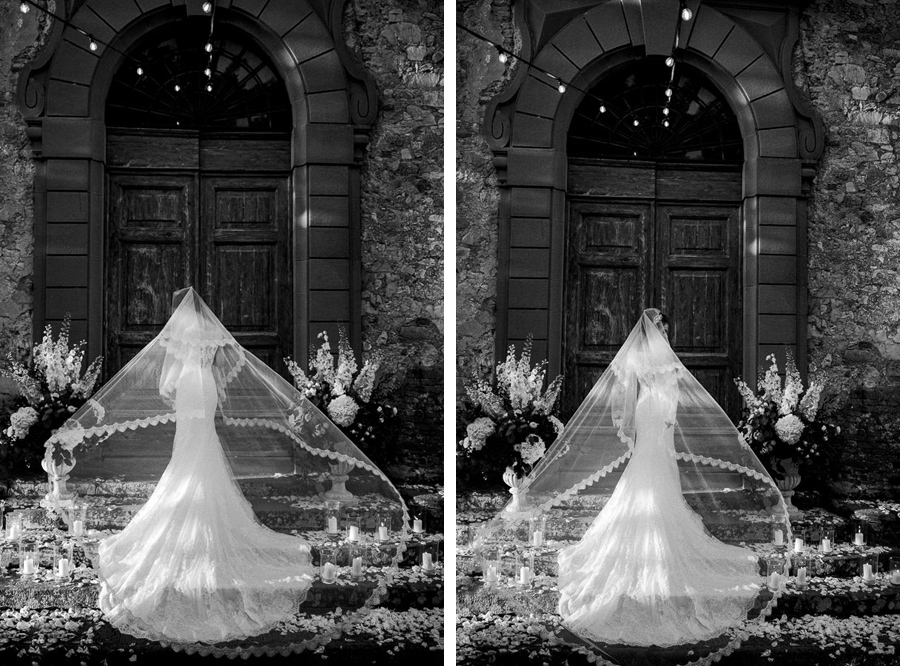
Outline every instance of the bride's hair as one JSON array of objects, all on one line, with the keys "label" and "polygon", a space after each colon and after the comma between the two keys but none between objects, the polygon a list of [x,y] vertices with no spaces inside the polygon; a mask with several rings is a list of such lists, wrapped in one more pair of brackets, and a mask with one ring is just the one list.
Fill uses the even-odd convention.
[{"label": "bride's hair", "polygon": [[672,339],[673,328],[667,315],[663,311],[659,311],[657,316],[654,319],[654,323],[662,330],[662,326],[668,326],[667,338]]}]

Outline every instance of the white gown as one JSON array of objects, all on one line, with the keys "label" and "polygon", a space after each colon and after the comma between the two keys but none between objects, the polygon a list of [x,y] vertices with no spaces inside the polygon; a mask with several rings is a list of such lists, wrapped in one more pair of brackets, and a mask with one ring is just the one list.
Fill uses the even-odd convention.
[{"label": "white gown", "polygon": [[714,638],[746,617],[761,586],[756,554],[749,550],[723,543],[712,537],[685,501],[674,456],[673,432],[678,402],[678,386],[675,372],[664,372],[642,382],[635,409],[635,442],[633,454],[607,504],[578,543],[559,552],[559,611],[567,626],[578,634],[603,642],[662,647]]},{"label": "white gown", "polygon": [[152,495],[123,531],[102,541],[99,549],[100,607],[110,623],[128,635],[178,642],[217,642],[260,634],[292,614],[305,597],[312,580],[309,545],[299,538],[274,532],[261,525],[235,482],[215,429],[216,386],[211,366],[216,347],[194,347],[183,360],[175,385],[176,426],[172,458]]}]

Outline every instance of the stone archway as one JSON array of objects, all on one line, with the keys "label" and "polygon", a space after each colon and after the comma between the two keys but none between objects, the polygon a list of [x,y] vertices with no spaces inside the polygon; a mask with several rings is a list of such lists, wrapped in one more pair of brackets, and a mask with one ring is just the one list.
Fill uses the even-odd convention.
[{"label": "stone archway", "polygon": [[[345,324],[355,348],[360,346],[360,263],[359,159],[377,110],[374,84],[344,45],[341,35],[342,0],[313,5],[306,1],[261,4],[247,0],[219,0],[215,18],[240,30],[267,52],[285,82],[292,105],[293,121],[290,162],[294,332],[293,355],[302,361],[317,332]],[[37,336],[46,323],[58,321],[69,311],[73,320],[73,337],[86,337],[89,357],[101,353],[103,329],[104,224],[106,151],[105,102],[111,81],[130,48],[151,30],[202,12],[200,0],[184,2],[116,3],[87,0],[66,17],[69,25],[57,21],[45,51],[20,74],[18,96],[35,155],[35,272],[34,325]],[[111,46],[91,52],[84,32]]]},{"label": "stone archway", "polygon": [[752,381],[759,363],[767,354],[793,347],[801,369],[806,363],[806,188],[822,148],[822,124],[800,97],[790,78],[790,56],[798,36],[797,7],[773,8],[761,5],[755,18],[769,33],[749,32],[747,11],[738,18],[729,16],[724,2],[688,2],[695,18],[679,25],[677,0],[636,3],[625,0],[608,0],[583,12],[552,32],[560,21],[541,0],[526,3],[543,6],[544,12],[529,12],[519,4],[516,24],[523,35],[540,35],[538,46],[524,38],[522,56],[572,85],[563,95],[556,92],[556,82],[522,65],[511,87],[489,105],[484,123],[503,187],[501,195],[496,347],[498,355],[509,345],[534,334],[536,355],[545,351],[551,376],[562,369],[565,224],[567,199],[566,138],[571,119],[583,95],[606,71],[632,59],[671,53],[676,29],[680,29],[678,58],[702,72],[728,101],[740,127],[744,143],[741,214],[743,218],[743,375]]}]

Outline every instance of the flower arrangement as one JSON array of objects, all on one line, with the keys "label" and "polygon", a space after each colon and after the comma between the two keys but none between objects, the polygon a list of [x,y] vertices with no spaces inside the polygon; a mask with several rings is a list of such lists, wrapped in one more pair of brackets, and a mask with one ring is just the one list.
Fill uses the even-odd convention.
[{"label": "flower arrangement", "polygon": [[735,382],[744,400],[743,414],[738,426],[746,442],[770,471],[779,478],[784,472],[778,461],[789,460],[796,464],[819,462],[828,452],[829,445],[840,433],[840,428],[818,419],[823,383],[812,381],[805,391],[792,355],[787,352],[786,371],[783,385],[774,354],[766,358],[771,364],[759,381],[755,392],[744,382],[738,378]]},{"label": "flower arrangement", "polygon": [[[0,417],[0,465],[6,473],[35,471],[44,455],[44,444],[54,431],[62,425],[92,395],[101,369],[102,357],[98,357],[82,372],[85,341],[69,346],[70,319],[67,315],[61,326],[59,337],[54,341],[50,324],[45,328],[42,341],[34,345],[30,360],[24,363],[16,361],[8,354],[8,367],[0,370],[0,375],[11,379],[16,385],[20,395],[13,401],[13,411]],[[61,459],[56,461],[71,464],[71,452],[60,452]]]},{"label": "flower arrangement", "polygon": [[378,382],[377,374],[381,361],[380,354],[374,354],[359,367],[345,331],[340,328],[337,357],[333,354],[327,333],[323,332],[317,336],[323,341],[319,348],[311,348],[307,373],[295,361],[285,357],[285,362],[297,388],[375,463],[395,462],[399,421],[396,407],[375,397]]},{"label": "flower arrangement", "polygon": [[506,359],[497,365],[493,385],[484,379],[476,379],[466,388],[461,413],[465,435],[458,443],[459,472],[465,480],[498,480],[506,468],[511,468],[517,476],[526,475],[537,464],[563,427],[557,416],[556,405],[563,378],[559,375],[544,389],[547,360],[531,366],[532,341],[530,337],[523,346],[522,355],[517,359],[514,345],[509,347]]}]

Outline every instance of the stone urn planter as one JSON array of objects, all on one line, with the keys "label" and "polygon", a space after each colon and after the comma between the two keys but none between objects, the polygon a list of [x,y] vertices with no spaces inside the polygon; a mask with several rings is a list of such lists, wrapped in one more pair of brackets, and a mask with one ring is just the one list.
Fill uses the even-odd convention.
[{"label": "stone urn planter", "polygon": [[327,500],[337,500],[345,503],[349,503],[357,501],[354,495],[346,489],[345,484],[349,478],[349,474],[354,466],[350,463],[344,461],[329,465],[332,484],[331,488],[321,496]]},{"label": "stone urn planter", "polygon": [[789,516],[793,519],[802,517],[803,513],[797,507],[793,505],[791,499],[795,492],[795,488],[799,485],[801,478],[799,471],[798,464],[791,458],[781,459],[776,462],[776,469],[782,470],[782,478],[775,478],[776,484],[783,495]]},{"label": "stone urn planter", "polygon": [[509,491],[512,496],[511,502],[506,506],[504,510],[509,513],[518,513],[523,512],[528,509],[527,500],[527,488],[524,488],[526,477],[518,477],[512,467],[507,467],[503,475],[503,479],[507,486],[509,486]]},{"label": "stone urn planter", "polygon": [[70,491],[66,484],[69,477],[69,473],[75,466],[75,459],[73,454],[70,463],[56,463],[51,457],[47,456],[41,461],[41,466],[47,474],[50,490],[39,504],[52,513],[62,514],[67,509],[74,505],[76,494]]}]

